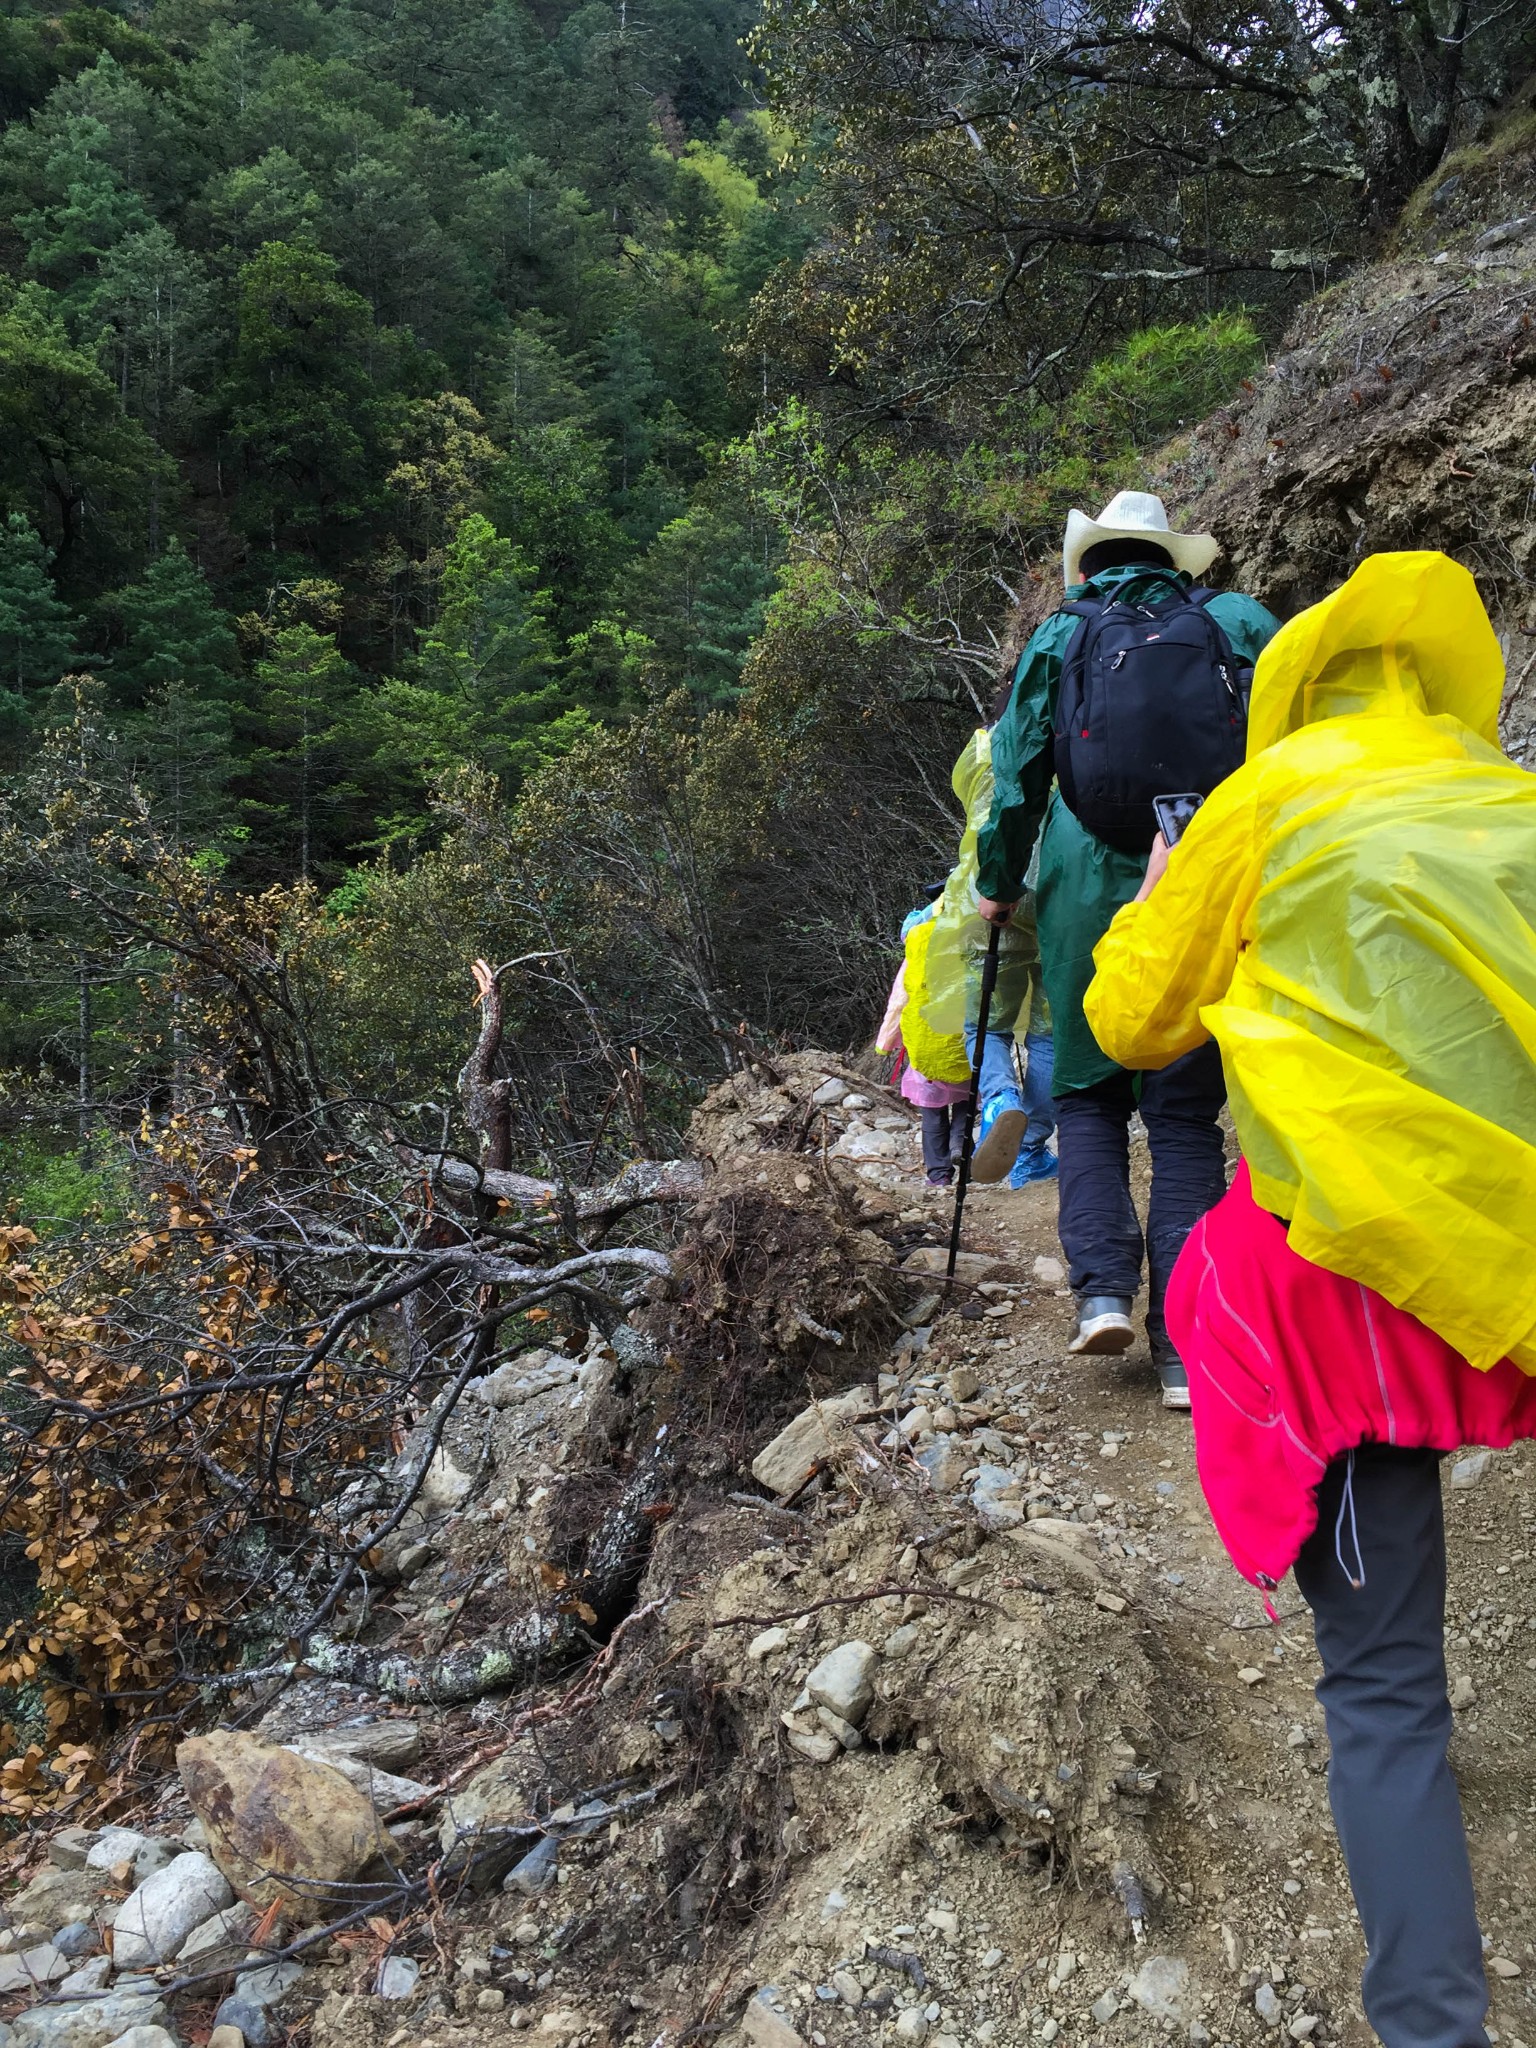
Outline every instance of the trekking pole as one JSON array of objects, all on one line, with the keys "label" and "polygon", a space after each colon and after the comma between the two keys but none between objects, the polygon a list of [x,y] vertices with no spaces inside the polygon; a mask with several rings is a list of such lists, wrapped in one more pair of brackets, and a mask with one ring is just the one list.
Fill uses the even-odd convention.
[{"label": "trekking pole", "polygon": [[999,965],[1001,924],[993,922],[990,927],[981,980],[970,1085],[965,1114],[965,1131],[959,1168],[944,1285],[947,1291],[953,1283],[960,1243],[963,1211],[969,1183],[986,1036]]}]

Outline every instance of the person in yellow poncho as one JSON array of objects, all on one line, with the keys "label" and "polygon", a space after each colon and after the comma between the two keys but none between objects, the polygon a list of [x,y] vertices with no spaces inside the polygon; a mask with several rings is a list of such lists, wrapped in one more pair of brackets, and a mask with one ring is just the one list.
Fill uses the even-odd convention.
[{"label": "person in yellow poncho", "polygon": [[[926,1019],[930,950],[936,927],[937,902],[909,914],[902,925],[904,959],[896,974],[876,1044],[877,1051],[901,1053],[900,1093],[921,1111],[921,1135],[926,1183],[932,1188],[951,1183],[959,1164],[965,1136],[965,1107],[969,1099],[970,1064],[963,1036],[934,1029]],[[943,892],[937,885],[931,893],[935,898]]]},{"label": "person in yellow poncho", "polygon": [[1315,1622],[1330,1743],[1330,1794],[1366,1939],[1365,2012],[1387,2048],[1482,2048],[1487,1996],[1465,1839],[1446,1753],[1450,1727],[1443,1642],[1445,1558],[1438,1455],[1466,1441],[1497,1445],[1536,1434],[1536,780],[1505,759],[1496,741],[1504,662],[1470,574],[1439,554],[1410,553],[1369,557],[1341,589],[1282,629],[1256,666],[1246,765],[1215,790],[1170,855],[1158,842],[1137,900],[1120,911],[1098,948],[1084,1011],[1108,1057],[1156,1069],[1213,1036],[1219,1045],[1245,1162],[1229,1192],[1192,1233],[1168,1289],[1167,1326],[1189,1372],[1199,1476],[1222,1538],[1245,1575],[1270,1588],[1292,1562]]},{"label": "person in yellow poncho", "polygon": [[[1027,886],[1007,926],[999,933],[999,969],[981,1056],[979,1121],[970,1177],[980,1183],[1004,1179],[1012,1189],[1055,1178],[1058,1163],[1048,1144],[1056,1125],[1052,1098],[1054,1051],[1050,1016],[1042,993],[1033,886]],[[977,912],[978,839],[991,814],[994,798],[991,730],[974,730],[954,764],[950,784],[966,820],[956,859],[936,905],[935,929],[927,960],[923,1016],[932,1029],[949,1032],[963,1029],[968,1053],[975,1055],[981,978],[989,931]],[[1023,1040],[1024,1076],[1021,1088],[1015,1048]]]}]

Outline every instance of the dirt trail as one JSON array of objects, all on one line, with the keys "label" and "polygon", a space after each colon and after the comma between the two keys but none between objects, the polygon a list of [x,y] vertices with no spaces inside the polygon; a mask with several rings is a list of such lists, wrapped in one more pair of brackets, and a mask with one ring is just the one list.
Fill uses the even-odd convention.
[{"label": "dirt trail", "polygon": [[[563,1855],[558,1895],[483,1908],[493,1976],[520,2002],[487,2026],[464,2008],[420,2029],[426,2048],[527,2023],[574,2040],[665,2044],[721,2034],[730,2048],[947,2048],[1040,2042],[1094,2048],[1149,2041],[1370,2043],[1357,1996],[1362,1949],[1332,1831],[1310,1629],[1292,1584],[1280,1589],[1278,1629],[1220,1552],[1196,1486],[1188,1421],[1163,1411],[1143,1347],[1114,1363],[1067,1359],[1072,1304],[1060,1280],[1054,1186],[974,1191],[965,1240],[979,1267],[948,1309],[918,1299],[906,1319],[934,1315],[871,1359],[815,1344],[745,1431],[738,1463],[667,1522],[639,1596],[658,1607],[582,1728],[550,1731],[524,1776],[626,1774],[674,1787],[643,1819]],[[1453,1559],[1449,1661],[1469,1700],[1457,1715],[1456,1760],[1466,1794],[1500,2042],[1535,2041],[1536,1928],[1523,1880],[1536,1808],[1527,1753],[1536,1660],[1528,1452],[1517,1448],[1447,1495]],[[824,1070],[805,1055],[774,1086],[737,1081],[701,1120],[722,1188],[755,1190],[772,1244],[774,1201],[803,1231],[763,1279],[759,1314],[777,1319],[819,1272],[821,1324],[834,1286],[799,1204],[835,1196],[863,1225],[836,1263],[845,1307],[866,1300],[870,1245],[911,1269],[939,1258],[949,1198],[922,1188],[911,1116],[880,1090],[863,1107],[802,1113]],[[832,1433],[824,1471],[783,1509],[760,1497],[745,1468],[804,1402],[858,1382],[873,1390]],[[874,1704],[845,1752],[803,1687],[822,1657],[848,1641],[871,1646]],[[375,1999],[323,2006],[316,2038],[343,2047],[389,2039]],[[509,1981],[496,1956],[544,1959]]]}]

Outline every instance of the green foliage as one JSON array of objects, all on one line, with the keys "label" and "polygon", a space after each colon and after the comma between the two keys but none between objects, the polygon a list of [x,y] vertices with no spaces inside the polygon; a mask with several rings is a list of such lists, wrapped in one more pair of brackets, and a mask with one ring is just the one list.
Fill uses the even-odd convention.
[{"label": "green foliage", "polygon": [[0,721],[7,740],[0,741],[12,758],[26,724],[29,692],[56,683],[70,664],[78,633],[78,622],[57,596],[49,574],[49,554],[36,532],[20,513],[11,513],[0,530]]},{"label": "green foliage", "polygon": [[131,708],[141,708],[153,692],[177,685],[194,698],[229,699],[238,662],[236,638],[231,622],[215,603],[209,585],[178,540],[173,542],[150,563],[140,579],[103,599],[102,614],[111,624],[113,643],[110,678],[113,702]]},{"label": "green foliage", "polygon": [[0,1138],[0,1187],[4,1189],[5,1220],[21,1223],[45,1238],[86,1221],[107,1225],[125,1221],[130,1191],[129,1159],[125,1148],[104,1131],[94,1138],[88,1157],[75,1150],[52,1149],[41,1140],[21,1135]]},{"label": "green foliage", "polygon": [[301,619],[271,633],[266,652],[253,664],[254,700],[247,722],[252,738],[242,779],[247,792],[242,800],[267,874],[296,875],[305,882],[329,865],[349,840],[359,815],[359,788],[351,778],[361,756],[354,710],[357,686],[355,671],[338,649],[334,636]]},{"label": "green foliage", "polygon": [[385,410],[375,379],[380,357],[388,358],[365,298],[341,284],[335,260],[310,243],[267,243],[240,273],[235,355],[226,395],[230,437],[252,474],[243,498],[243,522],[254,540],[330,559],[334,553],[333,534],[365,515],[380,482]]},{"label": "green foliage", "polygon": [[1262,342],[1250,319],[1241,312],[1227,312],[1204,321],[1149,328],[1130,337],[1121,350],[1091,366],[1065,407],[1062,439],[1108,461],[1137,449],[1151,447],[1229,398],[1240,382],[1263,362]]},{"label": "green foliage", "polygon": [[[375,739],[375,760],[400,775],[434,780],[461,764],[474,764],[512,789],[546,761],[567,750],[590,725],[586,712],[570,703],[553,674],[554,658],[543,595],[531,589],[531,566],[482,514],[471,515],[461,523],[446,551],[441,580],[441,609],[409,678],[392,678],[369,697],[362,718]],[[421,819],[396,820],[393,830],[419,829]]]},{"label": "green foliage", "polygon": [[114,566],[143,533],[146,501],[165,469],[144,431],[122,412],[113,386],[90,352],[71,343],[60,307],[38,283],[26,283],[8,294],[0,283],[0,511],[40,511],[43,540],[54,550],[56,571],[66,589],[84,586],[103,565]]}]

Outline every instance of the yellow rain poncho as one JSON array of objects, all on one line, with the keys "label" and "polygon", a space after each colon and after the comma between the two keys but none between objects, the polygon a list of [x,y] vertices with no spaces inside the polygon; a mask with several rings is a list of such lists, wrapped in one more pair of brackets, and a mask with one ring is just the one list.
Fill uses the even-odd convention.
[{"label": "yellow rain poncho", "polygon": [[918,1074],[932,1081],[959,1085],[969,1079],[971,1069],[963,1035],[958,1031],[949,1033],[935,1031],[924,1018],[927,995],[927,963],[936,926],[932,918],[914,924],[905,941],[905,1000],[900,1019],[901,1038],[908,1057]]},{"label": "yellow rain poncho", "polygon": [[1161,1067],[1213,1034],[1221,1047],[1235,1119],[1259,1204],[1289,1220],[1290,1246],[1309,1261],[1380,1291],[1485,1370],[1504,1356],[1536,1375],[1536,780],[1508,761],[1496,744],[1504,662],[1471,575],[1438,553],[1371,556],[1341,589],[1287,625],[1260,657],[1253,686],[1248,760],[1198,812],[1148,902],[1123,908],[1099,946],[1085,1012],[1106,1053],[1131,1067]]},{"label": "yellow rain poncho", "polygon": [[[950,783],[967,819],[956,857],[936,913],[926,968],[923,1015],[930,1029],[943,1033],[957,1032],[974,1023],[981,961],[987,947],[988,929],[977,914],[978,835],[991,816],[994,788],[990,734],[985,728],[974,731],[955,763]],[[1038,993],[1039,953],[1032,891],[1027,890],[1013,918],[1001,934],[999,971],[993,1016],[1015,1016],[1015,1035],[1049,1028]]]}]

